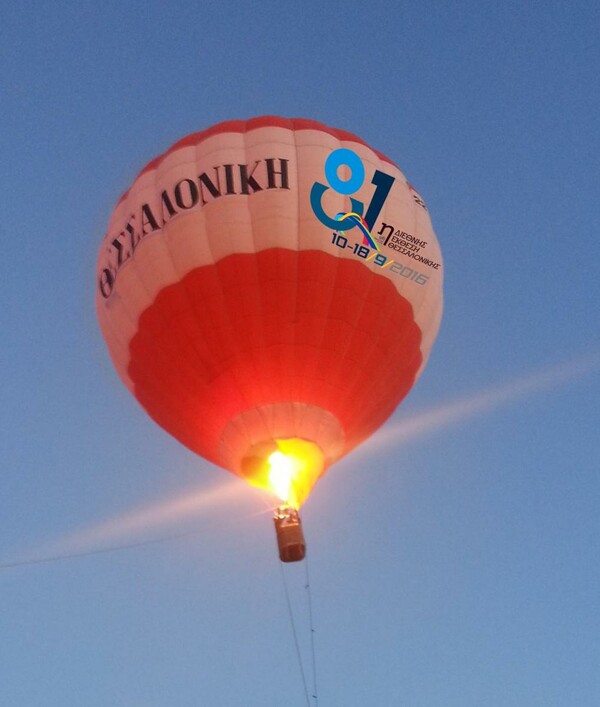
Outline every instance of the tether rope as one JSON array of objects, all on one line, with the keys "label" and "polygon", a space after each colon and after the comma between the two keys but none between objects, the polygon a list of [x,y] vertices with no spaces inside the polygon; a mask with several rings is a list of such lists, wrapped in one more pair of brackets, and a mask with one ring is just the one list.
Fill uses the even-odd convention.
[{"label": "tether rope", "polygon": [[110,553],[157,544],[163,543],[199,534],[205,530],[193,530],[167,536],[125,544],[121,544],[107,547],[79,551],[21,560],[12,561],[0,563],[0,570],[49,563],[90,556]]},{"label": "tether rope", "polygon": [[292,629],[297,658],[302,680],[307,707],[310,707],[310,701],[306,678],[298,639],[292,608],[287,583],[282,562],[279,562],[286,600],[289,616]]},{"label": "tether rope", "polygon": [[315,707],[318,707],[317,675],[316,662],[315,639],[315,631],[313,619],[312,603],[311,588],[309,574],[308,557],[305,558],[306,587],[308,600],[310,639],[312,663],[313,681],[313,692],[312,696],[315,702]]}]

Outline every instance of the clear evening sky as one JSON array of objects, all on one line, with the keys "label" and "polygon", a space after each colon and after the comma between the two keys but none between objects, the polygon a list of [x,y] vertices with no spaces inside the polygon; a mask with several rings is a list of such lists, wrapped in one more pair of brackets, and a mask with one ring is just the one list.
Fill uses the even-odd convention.
[{"label": "clear evening sky", "polygon": [[[232,476],[189,453],[147,418],[113,372],[93,311],[95,257],[112,207],[143,165],[182,136],[224,120],[268,114],[312,118],[355,133],[394,160],[426,199],[445,258],[445,315],[429,365],[407,400],[373,440],[333,468],[317,486],[303,512],[310,562],[320,707],[593,707],[600,704],[600,421],[600,187],[600,9],[596,2],[345,2],[4,2],[0,3],[1,404],[0,411],[0,704],[14,707],[253,707],[306,704],[285,602],[270,516],[260,495]],[[309,673],[303,567],[287,568]],[[140,543],[138,547],[47,563],[9,567],[10,563]]]}]

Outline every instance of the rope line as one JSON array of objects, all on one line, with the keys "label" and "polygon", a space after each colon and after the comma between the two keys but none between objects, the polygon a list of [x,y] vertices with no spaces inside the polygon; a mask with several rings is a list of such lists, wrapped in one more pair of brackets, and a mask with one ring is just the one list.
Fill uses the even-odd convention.
[{"label": "rope line", "polygon": [[[154,538],[127,543],[122,543],[100,548],[93,548],[70,552],[60,553],[53,555],[35,557],[28,559],[0,562],[0,571],[15,568],[63,561],[97,555],[105,554],[160,544],[201,534],[205,532],[205,528],[199,528]],[[243,517],[239,520],[245,520],[266,513],[266,511],[257,512]],[[272,512],[272,505],[267,509]]]},{"label": "rope line", "polygon": [[125,544],[121,544],[112,546],[50,556],[0,563],[0,570],[47,563],[51,563],[90,556],[110,553],[157,544],[164,543],[174,540],[200,534],[204,530],[193,530],[167,536]]},{"label": "rope line", "polygon": [[302,680],[307,707],[310,707],[310,701],[306,678],[302,658],[292,609],[285,573],[283,567],[283,563],[279,562],[289,616],[292,629],[293,635],[297,658]]},{"label": "rope line", "polygon": [[308,600],[309,627],[310,631],[310,641],[312,662],[313,684],[313,695],[315,707],[318,707],[317,675],[315,643],[315,631],[313,619],[311,588],[309,574],[308,557],[305,558],[306,587]]}]

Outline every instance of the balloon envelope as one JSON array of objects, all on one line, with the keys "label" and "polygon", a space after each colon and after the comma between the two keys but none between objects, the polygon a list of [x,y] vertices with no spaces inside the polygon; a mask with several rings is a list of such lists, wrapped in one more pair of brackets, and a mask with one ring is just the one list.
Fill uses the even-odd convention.
[{"label": "balloon envelope", "polygon": [[115,207],[98,255],[96,299],[98,319],[117,373],[148,414],[163,428],[194,452],[262,487],[273,489],[273,453],[281,452],[296,460],[290,467],[289,502],[299,507],[322,472],[380,427],[407,394],[425,365],[439,326],[442,309],[442,260],[425,204],[394,163],[351,134],[312,121],[268,116],[245,121],[229,121],[184,138],[145,167]]}]

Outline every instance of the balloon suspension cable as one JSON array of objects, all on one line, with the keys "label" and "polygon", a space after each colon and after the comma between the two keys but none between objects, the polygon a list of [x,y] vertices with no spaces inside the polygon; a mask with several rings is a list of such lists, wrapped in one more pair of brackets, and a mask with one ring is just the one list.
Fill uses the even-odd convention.
[{"label": "balloon suspension cable", "polygon": [[[302,655],[291,599],[285,572],[283,565],[291,561],[281,552],[280,544],[280,567],[286,601],[300,673],[307,706],[311,707],[307,678]],[[317,676],[315,642],[315,631],[313,617],[311,589],[309,574],[308,561],[302,551],[302,556],[305,561],[305,573],[304,588],[306,592],[308,613],[308,627],[310,638],[310,644],[312,675],[312,690],[311,694],[314,701],[314,707],[318,707]],[[275,518],[290,517],[290,507],[278,507],[275,512]],[[298,511],[293,511],[292,518],[299,520]],[[302,545],[304,540],[302,536]]]}]

